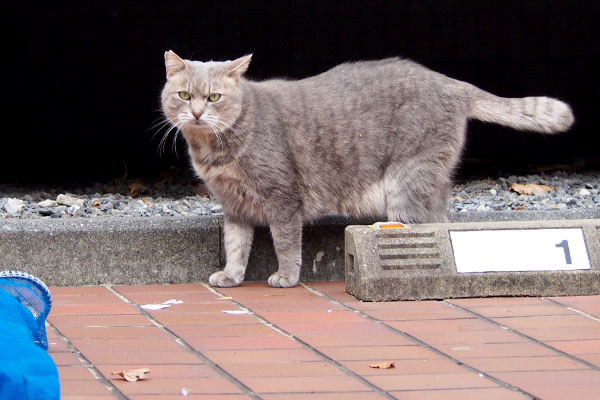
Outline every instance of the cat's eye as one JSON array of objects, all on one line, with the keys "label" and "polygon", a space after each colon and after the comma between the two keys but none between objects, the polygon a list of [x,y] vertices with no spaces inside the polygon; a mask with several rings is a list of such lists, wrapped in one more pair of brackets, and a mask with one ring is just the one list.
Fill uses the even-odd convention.
[{"label": "cat's eye", "polygon": [[221,97],[221,94],[217,93],[213,93],[209,95],[208,99],[210,102],[214,102],[218,101]]},{"label": "cat's eye", "polygon": [[192,97],[191,96],[188,92],[184,91],[179,91],[178,94],[180,98],[187,101],[188,100]]}]

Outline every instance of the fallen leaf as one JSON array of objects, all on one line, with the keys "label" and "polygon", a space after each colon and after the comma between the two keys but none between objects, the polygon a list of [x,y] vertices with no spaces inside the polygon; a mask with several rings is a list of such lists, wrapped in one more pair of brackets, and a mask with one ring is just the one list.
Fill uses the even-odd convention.
[{"label": "fallen leaf", "polygon": [[370,368],[383,369],[388,369],[395,368],[395,365],[393,361],[389,361],[385,362],[382,362],[378,363],[370,364]]},{"label": "fallen leaf", "polygon": [[133,183],[130,183],[128,189],[129,187],[130,196],[135,198],[136,197],[147,190],[147,188],[142,183],[138,182],[132,182]]},{"label": "fallen leaf", "polygon": [[150,373],[150,370],[146,368],[141,369],[123,370],[122,371],[112,372],[112,375],[117,375],[130,382],[147,379],[146,375]]},{"label": "fallen leaf", "polygon": [[218,300],[232,300],[233,298],[229,296],[227,297],[223,297],[215,298]]},{"label": "fallen leaf", "polygon": [[552,187],[546,185],[538,184],[524,184],[514,183],[508,188],[512,191],[521,194],[531,195],[536,194],[545,193],[555,191]]}]

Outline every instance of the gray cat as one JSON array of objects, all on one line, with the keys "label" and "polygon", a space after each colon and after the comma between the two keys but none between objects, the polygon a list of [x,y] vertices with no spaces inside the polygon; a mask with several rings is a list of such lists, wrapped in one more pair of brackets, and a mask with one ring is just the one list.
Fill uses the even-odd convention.
[{"label": "gray cat", "polygon": [[209,280],[211,285],[225,287],[240,285],[243,280],[256,225],[269,225],[280,269],[268,278],[268,284],[274,287],[291,287],[297,285],[300,273],[302,223],[327,215],[386,216],[391,221],[418,223],[447,221],[446,210],[453,172],[462,151],[468,118],[491,122],[522,130],[550,133],[566,131],[574,121],[570,106],[560,101],[546,97],[500,98],[471,85],[429,70],[411,61],[398,58],[342,64],[320,75],[296,81],[274,80],[255,82],[243,78],[252,56],[225,62],[204,62],[184,60],[169,50],[165,55],[167,81],[162,93],[163,112],[171,126],[184,134],[194,169],[223,206],[226,261],[224,270],[213,274]]}]

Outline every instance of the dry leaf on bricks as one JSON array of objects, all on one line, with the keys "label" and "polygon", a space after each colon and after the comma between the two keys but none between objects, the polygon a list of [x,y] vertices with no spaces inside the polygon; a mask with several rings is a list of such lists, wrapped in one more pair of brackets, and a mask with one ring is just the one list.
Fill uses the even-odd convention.
[{"label": "dry leaf on bricks", "polygon": [[146,375],[150,373],[150,370],[146,368],[141,369],[124,370],[122,371],[112,372],[112,375],[117,375],[130,382],[147,379]]},{"label": "dry leaf on bricks", "polygon": [[378,363],[370,364],[370,368],[383,369],[388,369],[395,368],[395,365],[393,361],[389,361],[385,362],[382,362]]},{"label": "dry leaf on bricks", "polygon": [[520,194],[530,195],[551,192],[555,190],[551,187],[546,185],[538,184],[524,184],[514,183],[508,188],[512,191],[516,192]]}]

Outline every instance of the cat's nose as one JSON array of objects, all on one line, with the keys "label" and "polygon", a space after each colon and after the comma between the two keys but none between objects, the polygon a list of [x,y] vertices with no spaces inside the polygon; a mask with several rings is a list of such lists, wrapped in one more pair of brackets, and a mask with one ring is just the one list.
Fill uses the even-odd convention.
[{"label": "cat's nose", "polygon": [[197,112],[192,112],[192,113],[195,118],[195,119],[199,119],[200,118],[202,114]]}]

